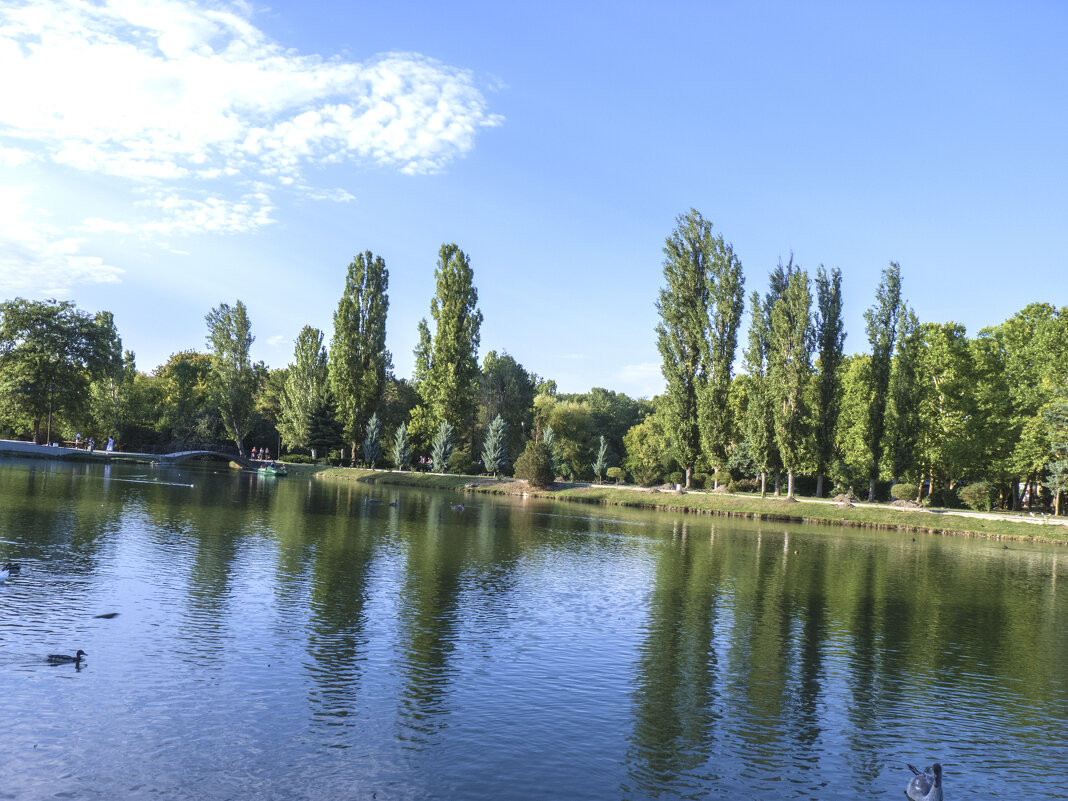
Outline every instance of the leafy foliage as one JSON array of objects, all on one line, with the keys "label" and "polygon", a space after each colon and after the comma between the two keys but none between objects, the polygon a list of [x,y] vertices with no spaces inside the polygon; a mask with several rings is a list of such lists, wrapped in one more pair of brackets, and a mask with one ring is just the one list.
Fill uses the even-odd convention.
[{"label": "leafy foliage", "polygon": [[380,403],[391,361],[386,345],[386,322],[389,303],[388,294],[389,275],[384,260],[369,251],[357,255],[348,267],[344,290],[333,317],[334,331],[329,353],[329,379],[336,401],[344,439],[351,444],[354,456],[363,427]]},{"label": "leafy foliage", "polygon": [[280,400],[279,431],[289,447],[303,448],[308,447],[310,433],[309,418],[311,410],[327,387],[328,375],[327,353],[323,345],[324,335],[320,330],[306,325],[296,339],[294,349],[294,361],[288,371]]},{"label": "leafy foliage", "polygon": [[225,426],[234,440],[240,455],[245,455],[243,438],[251,420],[254,404],[255,375],[250,357],[250,349],[254,338],[251,334],[251,326],[244,303],[238,300],[232,308],[226,302],[215,308],[206,316],[209,332],[207,338],[212,350],[211,371],[212,378],[211,392]]},{"label": "leafy foliage", "polygon": [[599,441],[599,447],[596,459],[592,465],[594,475],[598,483],[602,483],[605,470],[607,467],[607,453],[608,447],[604,435],[601,435]]},{"label": "leafy foliage", "polygon": [[529,482],[532,487],[541,489],[553,487],[554,479],[554,474],[550,449],[546,442],[535,437],[529,440],[524,451],[515,462],[515,477]]}]

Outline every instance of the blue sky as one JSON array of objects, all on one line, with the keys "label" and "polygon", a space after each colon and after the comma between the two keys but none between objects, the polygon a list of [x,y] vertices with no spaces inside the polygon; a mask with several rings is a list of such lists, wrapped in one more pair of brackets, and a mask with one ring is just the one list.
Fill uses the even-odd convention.
[{"label": "blue sky", "polygon": [[291,362],[294,338],[306,323],[328,332],[351,257],[367,249],[385,258],[390,274],[388,340],[398,376],[410,376],[417,321],[429,313],[438,248],[453,240],[470,256],[484,319],[480,352],[505,351],[567,392],[599,386],[647,397],[662,389],[654,332],[664,244],[677,216],[694,206],[733,244],[746,272],[746,293],[765,290],[768,270],[790,255],[812,273],[821,264],[842,269],[848,352],[867,350],[862,316],[890,259],[901,263],[904,293],[922,321],[961,321],[971,332],[1000,322],[1033,300],[1065,305],[1068,244],[1068,5],[1061,3],[430,3],[263,3],[0,1],[0,74],[18,79],[0,81],[0,297],[67,298],[89,311],[110,309],[141,370],[150,371],[178,349],[205,349],[205,314],[221,302],[245,301],[256,337],[253,356],[275,367]]}]

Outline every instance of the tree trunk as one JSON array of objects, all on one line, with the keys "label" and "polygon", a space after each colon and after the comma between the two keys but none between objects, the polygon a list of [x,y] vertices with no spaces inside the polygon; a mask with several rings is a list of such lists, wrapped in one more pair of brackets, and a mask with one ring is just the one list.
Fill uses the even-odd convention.
[{"label": "tree trunk", "polygon": [[1012,511],[1020,511],[1021,506],[1020,502],[1019,483],[1016,477],[1014,476],[1011,481]]},{"label": "tree trunk", "polygon": [[921,503],[923,495],[924,481],[924,475],[922,469],[919,475],[918,486],[918,490],[916,499],[916,503],[919,504]]},{"label": "tree trunk", "polygon": [[869,502],[874,502],[876,479],[873,477],[869,479],[869,488],[867,500]]},{"label": "tree trunk", "polygon": [[760,475],[761,479],[761,497],[762,499],[766,498],[767,473],[765,469]]},{"label": "tree trunk", "polygon": [[781,496],[781,474],[777,469],[775,476],[775,493],[776,497]]},{"label": "tree trunk", "polygon": [[35,445],[40,444],[39,430],[40,426],[40,418],[35,417],[33,421],[33,442]]},{"label": "tree trunk", "polygon": [[794,480],[795,474],[793,469],[790,469],[787,474],[788,484],[787,499],[794,499]]},{"label": "tree trunk", "polygon": [[823,498],[823,475],[821,471],[817,475],[816,498]]},{"label": "tree trunk", "polygon": [[685,488],[690,489],[691,485],[691,481],[693,470],[692,466],[687,466],[685,472]]}]

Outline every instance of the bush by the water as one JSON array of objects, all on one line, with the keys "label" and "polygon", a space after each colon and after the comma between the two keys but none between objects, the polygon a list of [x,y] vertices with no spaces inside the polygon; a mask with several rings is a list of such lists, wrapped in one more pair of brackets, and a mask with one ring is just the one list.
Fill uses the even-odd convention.
[{"label": "bush by the water", "polygon": [[960,499],[971,508],[978,511],[988,512],[992,508],[994,501],[994,494],[990,486],[985,482],[977,482],[961,488],[958,492]]},{"label": "bush by the water", "polygon": [[606,473],[607,477],[618,484],[623,482],[626,476],[625,470],[620,467],[608,467]]},{"label": "bush by the water", "polygon": [[891,496],[897,500],[915,500],[918,492],[918,484],[899,483],[891,486],[890,491]]},{"label": "bush by the water", "polygon": [[528,481],[532,488],[548,488],[552,486],[554,481],[554,475],[551,449],[541,438],[535,437],[528,441],[526,449],[514,463],[514,474],[516,478]]}]

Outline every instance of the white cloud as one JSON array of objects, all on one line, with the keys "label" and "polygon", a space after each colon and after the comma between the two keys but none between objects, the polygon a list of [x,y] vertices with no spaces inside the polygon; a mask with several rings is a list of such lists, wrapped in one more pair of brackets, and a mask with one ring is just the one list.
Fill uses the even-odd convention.
[{"label": "white cloud", "polygon": [[[4,251],[32,261],[4,263],[0,287],[20,291],[34,282],[57,286],[92,280],[117,280],[121,271],[83,253],[86,236],[137,235],[150,238],[254,231],[275,222],[276,192],[344,203],[354,198],[347,188],[319,189],[308,185],[304,170],[348,161],[412,174],[437,172],[472,149],[479,130],[498,125],[471,73],[414,53],[390,53],[362,62],[295,53],[274,42],[252,24],[245,5],[198,4],[189,0],[25,0],[0,6],[0,75],[19,77],[0,81],[0,170],[30,165],[40,195],[48,186],[85,186],[85,182],[48,179],[84,172],[127,208],[103,207],[96,196],[57,199],[55,205],[92,210],[68,225],[21,207],[22,232],[8,220],[3,223]],[[0,185],[14,186],[14,173],[0,176]]]},{"label": "white cloud", "polygon": [[266,339],[266,344],[271,347],[278,347],[286,343],[286,337],[283,335],[272,335]]},{"label": "white cloud", "polygon": [[75,283],[110,283],[118,281],[123,270],[107,264],[100,258],[80,253],[84,240],[63,234],[52,227],[31,220],[30,216],[34,211],[25,203],[25,191],[0,185],[0,297],[11,297],[17,295],[66,296]]},{"label": "white cloud", "polygon": [[356,159],[415,173],[437,171],[472,148],[479,129],[499,124],[468,72],[416,54],[392,53],[363,64],[295,54],[270,41],[240,13],[174,0],[112,0],[99,5],[78,0],[32,0],[26,4],[0,9],[0,74],[21,76],[17,81],[0,81],[0,133],[38,147],[42,158],[82,170],[138,179],[211,178],[228,171],[294,178],[304,164]]}]

